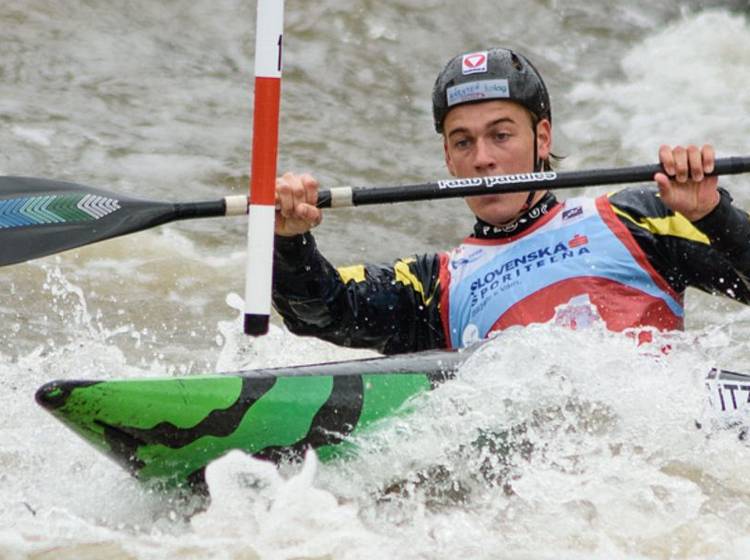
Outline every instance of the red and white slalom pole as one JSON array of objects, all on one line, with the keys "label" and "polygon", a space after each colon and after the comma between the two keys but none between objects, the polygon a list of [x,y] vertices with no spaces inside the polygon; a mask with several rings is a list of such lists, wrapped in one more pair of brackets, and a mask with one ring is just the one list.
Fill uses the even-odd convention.
[{"label": "red and white slalom pole", "polygon": [[259,336],[268,332],[271,303],[273,245],[275,211],[275,190],[282,63],[284,0],[258,0],[257,9],[255,59],[254,113],[248,232],[244,327],[245,334]]}]

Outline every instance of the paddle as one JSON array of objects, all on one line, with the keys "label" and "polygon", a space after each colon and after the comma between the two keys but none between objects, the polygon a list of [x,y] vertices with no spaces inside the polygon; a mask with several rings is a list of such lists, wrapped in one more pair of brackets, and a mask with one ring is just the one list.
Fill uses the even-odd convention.
[{"label": "paddle", "polygon": [[74,183],[35,178],[5,176],[0,178],[0,266],[18,263],[107,239],[143,230],[173,221],[195,218],[245,214],[247,210],[247,196],[231,196],[215,201],[181,203],[155,202],[126,197]]},{"label": "paddle", "polygon": [[[72,183],[25,177],[0,177],[0,266],[18,263],[114,237],[143,230],[172,221],[195,218],[242,214],[247,211],[247,196],[230,196],[216,201],[185,203],[155,202],[123,197],[109,192]],[[468,179],[458,179],[411,185],[383,187],[340,187],[320,192],[318,206],[322,208],[364,205],[468,196],[472,195],[543,190],[651,181],[655,173],[662,170],[659,165],[644,166],[557,173],[553,172]],[[750,156],[717,159],[714,175],[750,173]]]},{"label": "paddle", "polygon": [[[545,172],[446,180],[427,183],[388,187],[339,187],[320,192],[317,206],[321,208],[354,206],[424,200],[472,196],[476,195],[547,190],[652,181],[655,174],[663,171],[661,164],[605,169],[599,169],[571,172]],[[713,175],[740,174],[750,172],[750,157],[729,157],[717,159]]]}]

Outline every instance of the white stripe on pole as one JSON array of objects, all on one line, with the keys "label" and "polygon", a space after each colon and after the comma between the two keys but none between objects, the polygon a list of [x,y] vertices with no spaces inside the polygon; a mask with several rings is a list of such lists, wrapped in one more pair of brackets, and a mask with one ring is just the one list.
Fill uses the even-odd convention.
[{"label": "white stripe on pole", "polygon": [[255,56],[255,77],[281,78],[282,74],[282,46],[283,28],[284,0],[258,0],[257,10]]},{"label": "white stripe on pole", "polygon": [[262,335],[268,331],[271,302],[274,216],[275,212],[275,185],[278,137],[278,124],[282,67],[283,27],[284,0],[258,0],[256,30],[254,114],[249,216],[248,221],[248,242],[245,299],[244,333],[251,335]]}]

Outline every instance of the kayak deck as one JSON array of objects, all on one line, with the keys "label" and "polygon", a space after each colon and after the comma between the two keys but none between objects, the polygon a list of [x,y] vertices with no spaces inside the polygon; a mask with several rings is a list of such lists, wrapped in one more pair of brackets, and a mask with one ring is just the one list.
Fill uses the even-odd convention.
[{"label": "kayak deck", "polygon": [[469,353],[440,351],[385,358],[373,358],[298,367],[263,369],[219,375],[101,381],[58,380],[45,384],[36,393],[37,402],[99,450],[113,458],[141,480],[159,479],[169,484],[201,485],[206,464],[233,449],[239,449],[258,457],[276,462],[303,454],[309,448],[316,449],[320,459],[325,460],[347,453],[347,438],[362,431],[375,421],[404,411],[408,399],[451,378]]}]

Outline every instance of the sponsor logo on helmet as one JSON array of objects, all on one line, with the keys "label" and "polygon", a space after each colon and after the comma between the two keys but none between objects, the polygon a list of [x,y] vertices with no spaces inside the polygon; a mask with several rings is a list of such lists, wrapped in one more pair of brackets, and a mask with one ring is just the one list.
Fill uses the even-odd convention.
[{"label": "sponsor logo on helmet", "polygon": [[467,75],[477,73],[482,73],[487,72],[487,51],[482,51],[480,52],[470,53],[463,56],[462,61],[462,74]]},{"label": "sponsor logo on helmet", "polygon": [[484,99],[489,99],[510,98],[510,91],[507,79],[495,79],[491,80],[483,80],[465,83],[447,88],[447,105],[451,107],[457,104]]}]

